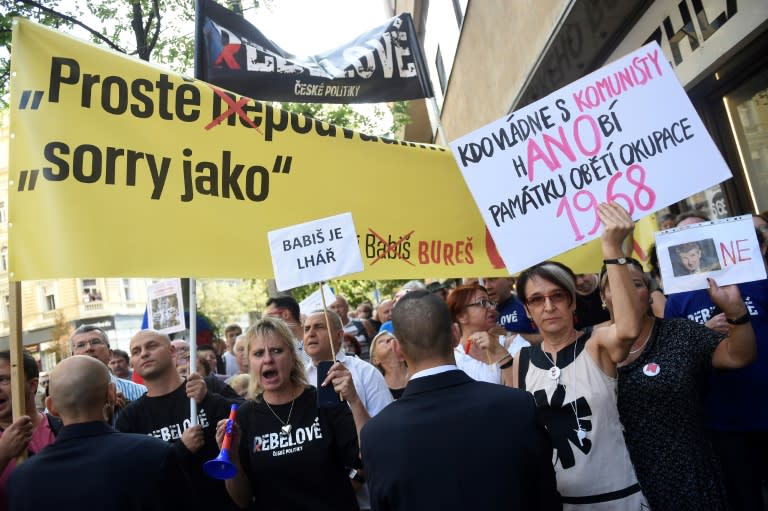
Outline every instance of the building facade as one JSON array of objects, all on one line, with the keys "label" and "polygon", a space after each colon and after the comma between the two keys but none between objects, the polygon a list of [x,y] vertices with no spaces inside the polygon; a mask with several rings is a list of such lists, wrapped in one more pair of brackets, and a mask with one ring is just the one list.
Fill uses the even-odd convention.
[{"label": "building facade", "polygon": [[768,2],[761,0],[389,0],[393,12],[411,12],[419,32],[436,95],[435,101],[413,102],[410,113],[416,122],[405,132],[405,139],[420,141],[452,141],[515,110],[519,109],[653,40],[657,40],[731,170],[733,178],[662,210],[674,214],[696,209],[714,218],[768,211]]}]

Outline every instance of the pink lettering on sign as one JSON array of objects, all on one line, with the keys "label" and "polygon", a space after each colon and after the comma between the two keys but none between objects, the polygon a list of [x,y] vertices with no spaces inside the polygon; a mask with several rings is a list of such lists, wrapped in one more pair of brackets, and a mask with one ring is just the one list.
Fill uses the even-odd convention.
[{"label": "pink lettering on sign", "polygon": [[[656,200],[656,192],[645,183],[646,171],[640,164],[634,164],[627,168],[626,173],[618,172],[611,177],[606,192],[605,202],[622,202],[631,216],[636,208],[642,211],[648,211],[652,209]],[[563,197],[559,203],[556,213],[556,217],[566,216],[575,235],[575,240],[580,241],[586,237],[581,228],[577,217],[574,213],[574,209],[580,213],[592,212],[592,223],[586,235],[593,235],[599,230],[601,223],[598,213],[598,200],[591,191],[582,189],[575,193],[571,201],[568,197]],[[615,191],[617,184],[625,181],[634,186],[635,192],[631,195]],[[584,187],[584,183],[573,183],[578,188]]]},{"label": "pink lettering on sign", "polygon": [[574,102],[580,112],[596,108],[607,102],[611,99],[619,96],[636,87],[642,86],[657,77],[661,77],[663,73],[659,63],[659,53],[657,49],[644,56],[636,56],[628,66],[610,75],[604,76],[572,94]]},{"label": "pink lettering on sign", "polygon": [[[749,241],[746,239],[741,239],[739,240],[732,240],[729,242],[720,242],[721,258],[725,266],[734,265],[743,262],[751,261],[753,259],[746,254],[751,253],[751,248],[748,246],[743,246]],[[730,251],[728,246],[728,245],[730,245]]]}]

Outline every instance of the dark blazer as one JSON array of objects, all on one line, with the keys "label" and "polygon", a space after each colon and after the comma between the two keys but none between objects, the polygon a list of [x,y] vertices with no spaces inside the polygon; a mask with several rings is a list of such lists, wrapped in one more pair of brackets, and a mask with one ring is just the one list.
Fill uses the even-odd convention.
[{"label": "dark blazer", "polygon": [[361,432],[363,465],[369,485],[373,510],[484,510],[561,510],[551,458],[552,452],[546,433],[536,424],[534,399],[528,393],[494,384],[474,381],[459,369],[409,381],[403,396],[371,419]]},{"label": "dark blazer", "polygon": [[188,509],[190,489],[171,446],[163,441],[146,435],[119,433],[103,422],[88,422],[63,427],[54,442],[17,467],[10,477],[8,486],[10,510],[16,511],[49,509],[74,510],[141,510]]}]

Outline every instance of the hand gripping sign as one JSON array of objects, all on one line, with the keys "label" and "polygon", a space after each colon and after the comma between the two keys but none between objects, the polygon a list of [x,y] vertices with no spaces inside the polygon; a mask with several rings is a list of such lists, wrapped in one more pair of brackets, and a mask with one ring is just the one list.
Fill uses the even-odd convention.
[{"label": "hand gripping sign", "polygon": [[766,269],[750,215],[741,216],[694,224],[656,233],[657,252],[665,291],[668,294],[707,288],[707,278],[714,278],[719,286],[766,279]]}]

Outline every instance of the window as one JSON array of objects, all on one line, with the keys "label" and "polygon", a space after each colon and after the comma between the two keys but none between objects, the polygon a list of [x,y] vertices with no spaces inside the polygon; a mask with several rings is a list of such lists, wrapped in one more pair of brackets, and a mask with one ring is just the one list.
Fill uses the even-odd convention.
[{"label": "window", "polygon": [[124,297],[125,302],[129,302],[133,300],[133,295],[131,281],[130,279],[122,279],[122,285]]},{"label": "window", "polygon": [[9,271],[8,270],[7,249],[7,247],[3,247],[0,251],[0,267],[3,272]]},{"label": "window", "polygon": [[55,296],[52,294],[46,294],[44,298],[44,310],[47,312],[54,311],[56,308]]},{"label": "window", "polygon": [[96,279],[82,279],[82,298],[84,303],[86,303],[103,300],[101,294],[96,285]]},{"label": "window", "polygon": [[452,0],[454,11],[456,18],[458,27],[461,28],[463,21],[463,15],[461,6],[459,0]]},{"label": "window", "polygon": [[768,210],[768,139],[766,135],[768,128],[768,70],[763,69],[738,87],[723,97],[723,101],[741,165],[745,172],[747,187],[754,211],[759,212]]},{"label": "window", "polygon": [[447,80],[444,67],[443,60],[440,47],[438,45],[436,58],[435,62],[437,70],[439,82],[441,90],[444,95],[447,87]]},{"label": "window", "polygon": [[4,201],[0,201],[0,223],[7,223],[6,205]]}]

